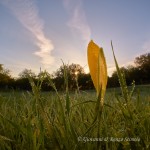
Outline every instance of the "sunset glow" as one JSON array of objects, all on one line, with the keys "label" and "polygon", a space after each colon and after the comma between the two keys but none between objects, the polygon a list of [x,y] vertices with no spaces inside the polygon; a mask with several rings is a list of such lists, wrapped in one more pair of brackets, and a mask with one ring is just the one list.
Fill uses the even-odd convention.
[{"label": "sunset glow", "polygon": [[87,58],[86,53],[87,45],[91,39],[92,39],[104,49],[108,66],[108,74],[111,75],[115,67],[113,60],[110,42],[112,40],[118,61],[120,66],[132,64],[135,57],[150,51],[150,32],[149,28],[150,24],[149,17],[150,10],[149,9],[150,2],[146,0],[143,2],[139,0],[135,1],[120,1],[118,0],[114,2],[110,1],[101,1],[79,0],[44,1],[36,0],[0,0],[0,16],[2,21],[0,25],[0,51],[1,53],[0,58],[1,62],[0,63],[10,70],[13,76],[17,77],[20,72],[25,68],[29,68],[38,74],[40,66],[44,70],[46,70],[51,73],[60,67],[62,59],[66,63],[74,63],[79,64],[84,68],[86,73],[89,72],[87,65]]}]

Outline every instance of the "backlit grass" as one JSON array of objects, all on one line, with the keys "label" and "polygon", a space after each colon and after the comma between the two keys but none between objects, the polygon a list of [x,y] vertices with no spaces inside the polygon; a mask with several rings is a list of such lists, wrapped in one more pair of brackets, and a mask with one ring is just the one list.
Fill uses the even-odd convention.
[{"label": "backlit grass", "polygon": [[[3,92],[0,97],[0,146],[2,150],[5,149],[52,149],[97,149],[97,141],[97,124],[96,124],[91,127],[93,121],[94,117],[94,110],[96,102],[96,93],[93,91],[89,91],[83,92],[81,90],[79,95],[77,92],[71,92],[69,96],[70,102],[70,113],[68,117],[66,106],[65,98],[66,100],[66,94],[61,92],[58,96],[55,92],[43,93],[38,97],[40,102],[35,103],[36,96],[28,92],[16,93],[14,92],[5,94]],[[100,149],[116,149],[120,147],[120,149],[131,149],[130,140],[137,149],[141,149],[145,148],[149,149],[150,143],[150,104],[149,87],[146,88],[140,94],[136,88],[129,106],[132,116],[131,118],[124,101],[119,89],[108,89],[105,98],[105,102],[100,129],[100,137],[102,141],[100,143]],[[90,127],[92,128],[87,132]],[[128,139],[133,137],[134,139]]]},{"label": "backlit grass", "polygon": [[[46,72],[41,75],[37,84],[35,84],[29,75],[29,80],[32,87],[32,92],[18,92],[14,91],[7,93],[0,93],[0,150],[49,150],[51,149],[56,150],[60,149],[65,150],[71,150],[69,149],[78,150],[78,149],[85,150],[93,150],[97,149],[104,150],[120,150],[124,149],[140,150],[150,149],[150,86],[135,86],[134,83],[131,87],[127,87],[125,78],[123,74],[120,70],[114,54],[114,58],[120,84],[120,88],[112,89],[107,89],[106,92],[103,103],[103,107],[99,107],[99,101],[103,100],[101,96],[101,90],[97,94],[93,91],[79,91],[79,89],[73,92],[68,91],[68,82],[66,70],[64,72],[64,78],[65,88],[63,92],[58,92],[54,84],[49,76]],[[41,93],[41,86],[45,75],[49,80],[49,84],[54,88],[54,92]]]}]

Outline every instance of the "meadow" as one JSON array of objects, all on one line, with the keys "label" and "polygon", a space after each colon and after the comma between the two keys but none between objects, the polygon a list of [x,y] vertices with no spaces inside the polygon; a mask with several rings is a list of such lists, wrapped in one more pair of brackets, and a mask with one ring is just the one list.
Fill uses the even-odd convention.
[{"label": "meadow", "polygon": [[[77,83],[77,89],[71,92],[68,87],[68,76],[64,67],[64,91],[58,91],[50,76],[46,72],[40,75],[37,83],[35,83],[32,77],[28,76],[32,89],[32,91],[22,91],[0,92],[0,150],[60,150],[107,150],[150,150],[150,85],[145,85],[137,86],[133,81],[132,86],[127,87],[126,80],[123,72],[119,68],[119,67],[114,54],[114,58],[119,81],[121,87],[115,88],[107,89],[105,95],[105,91],[107,82],[107,68],[103,53],[99,54],[99,49],[96,45],[97,50],[97,61],[93,62],[92,53],[89,54],[91,68],[96,70],[91,70],[91,74],[96,90],[86,91],[80,91]],[[41,91],[42,82],[43,82],[46,75],[49,84],[53,89],[55,91],[45,92]],[[92,46],[92,52],[93,50],[93,44]],[[97,76],[94,76],[96,72]]]},{"label": "meadow", "polygon": [[[131,100],[128,105],[127,105],[122,96],[120,88],[107,89],[105,97],[105,102],[100,124],[97,121],[93,123],[97,97],[95,91],[87,91],[57,92],[58,91],[52,92],[16,92],[16,91],[0,93],[0,146],[1,150],[6,150],[4,149],[13,150],[11,149],[17,150],[24,149],[22,150],[61,149],[90,149],[88,150],[97,149],[104,149],[108,150],[123,149],[137,149],[141,150],[150,148],[150,85],[145,86],[136,86]],[[68,109],[66,102],[69,98],[69,105]]]}]

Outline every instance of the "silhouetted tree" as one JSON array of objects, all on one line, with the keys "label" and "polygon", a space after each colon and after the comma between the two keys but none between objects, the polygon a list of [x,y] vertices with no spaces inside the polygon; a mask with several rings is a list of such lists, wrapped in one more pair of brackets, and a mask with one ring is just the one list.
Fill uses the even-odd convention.
[{"label": "silhouetted tree", "polygon": [[[147,53],[135,58],[134,63],[135,63],[134,67],[133,65],[128,65],[130,66],[120,68],[121,71],[125,74],[127,85],[131,85],[131,84],[133,81],[134,80],[136,84],[146,84],[150,83],[150,53]],[[117,71],[114,71],[112,75],[113,76],[109,78],[108,83],[109,87],[114,86],[119,86],[118,78],[117,75]]]},{"label": "silhouetted tree", "polygon": [[136,57],[134,63],[135,61],[136,66],[139,70],[139,75],[137,76],[141,75],[140,76],[139,80],[141,78],[143,83],[146,83],[144,82],[149,83],[150,83],[150,53],[146,53],[146,54],[141,55],[138,57]]},{"label": "silhouetted tree", "polygon": [[53,80],[53,76],[46,71],[41,71],[37,76],[37,80],[43,81],[42,82],[41,90],[44,91],[48,91],[55,90],[51,87],[48,77],[52,80]]},{"label": "silhouetted tree", "polygon": [[12,76],[11,78],[10,71],[9,70],[4,68],[2,64],[0,64],[0,89],[2,90],[6,90],[10,88],[11,88],[13,81]]},{"label": "silhouetted tree", "polygon": [[82,73],[83,74],[79,74],[78,79],[78,81],[79,89],[84,90],[89,90],[94,88],[93,82],[92,81],[91,76],[88,72],[88,74]]},{"label": "silhouetted tree", "polygon": [[[69,89],[73,90],[77,88],[77,83],[78,81],[78,86],[80,90],[93,89],[94,87],[93,82],[92,82],[90,74],[85,74],[83,67],[82,67],[78,64],[73,64],[69,65],[63,65],[58,68],[52,75],[48,74],[56,86],[57,90],[61,90],[65,89],[64,80],[64,73],[66,73],[68,80],[68,85]],[[52,87],[50,86],[48,78],[43,76],[44,72],[40,72],[38,76],[31,70],[27,69],[24,69],[20,74],[19,72],[19,76],[17,79],[13,79],[10,74],[9,70],[4,68],[2,64],[0,64],[0,90],[14,89],[27,90],[31,90],[31,86],[28,79],[28,76],[32,77],[35,83],[37,83],[38,79],[42,77],[43,79],[42,90],[47,91],[52,90]],[[121,67],[120,70],[125,74],[127,85],[131,85],[132,81],[134,80],[136,84],[146,84],[150,83],[150,53],[147,53],[135,58],[134,63],[135,61],[135,65],[130,65],[126,67]],[[114,71],[111,77],[108,77],[108,82],[107,87],[118,87],[119,85],[117,71]]]},{"label": "silhouetted tree", "polygon": [[19,72],[19,77],[22,78],[28,78],[28,76],[33,77],[31,78],[36,78],[36,74],[30,69],[24,69],[20,74]]},{"label": "silhouetted tree", "polygon": [[60,89],[64,89],[64,75],[65,71],[68,78],[68,85],[69,89],[73,89],[76,88],[76,80],[80,74],[84,74],[84,70],[83,67],[82,67],[78,64],[73,64],[73,63],[70,65],[64,65],[60,66],[60,67],[54,74],[54,81],[56,85],[56,87],[58,87]]},{"label": "silhouetted tree", "polygon": [[16,89],[21,90],[31,90],[31,85],[30,85],[28,77],[30,76],[31,77],[34,79],[35,82],[37,80],[35,79],[36,77],[35,73],[31,70],[29,69],[24,69],[23,71],[19,73],[19,78],[17,79],[15,83],[16,87]]}]

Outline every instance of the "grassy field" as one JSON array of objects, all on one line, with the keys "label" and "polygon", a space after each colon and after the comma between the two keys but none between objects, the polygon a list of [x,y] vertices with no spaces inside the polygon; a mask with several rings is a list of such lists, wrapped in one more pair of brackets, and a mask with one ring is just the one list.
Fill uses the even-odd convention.
[{"label": "grassy field", "polygon": [[95,120],[97,96],[95,91],[91,91],[59,92],[40,92],[33,88],[33,92],[14,92],[16,91],[0,93],[0,150],[35,150],[66,149],[68,150],[73,149],[90,150],[99,149],[110,150],[135,149],[141,150],[150,149],[150,85],[146,86],[136,86],[130,101],[126,102],[123,96],[122,96],[120,88],[107,89],[105,97],[104,107],[100,121]]},{"label": "grassy field", "polygon": [[[64,72],[64,81],[65,87],[64,92],[58,92],[49,75],[45,73],[39,77],[39,81],[36,85],[33,80],[29,75],[29,80],[32,88],[32,92],[18,92],[14,91],[5,93],[0,93],[0,150],[60,150],[116,150],[150,150],[150,85],[144,86],[135,86],[134,81],[131,87],[127,87],[124,73],[119,68],[113,50],[113,53],[119,80],[120,88],[107,89],[105,95],[105,89],[107,82],[107,68],[101,60],[98,54],[98,68],[95,68],[95,71],[92,71],[94,77],[93,79],[97,92],[93,91],[79,91],[78,84],[77,85],[77,90],[73,92],[68,91],[67,69]],[[48,78],[49,83],[53,88],[55,92],[41,92],[41,86],[45,76]],[[93,68],[97,65],[93,65],[93,61],[91,61]],[[96,70],[97,76],[94,75]]]}]

